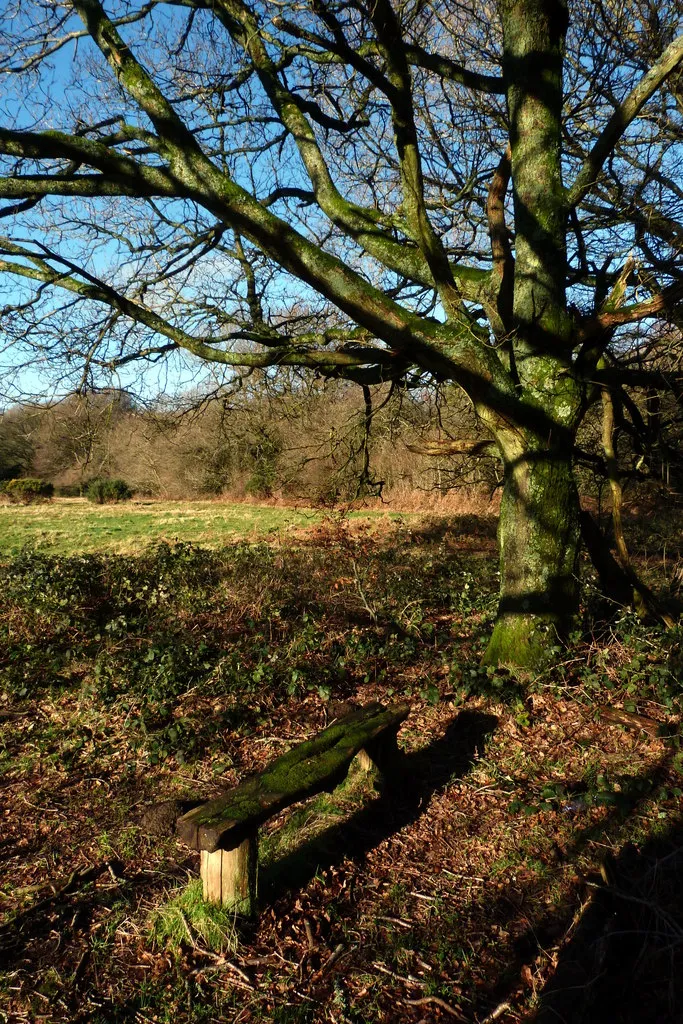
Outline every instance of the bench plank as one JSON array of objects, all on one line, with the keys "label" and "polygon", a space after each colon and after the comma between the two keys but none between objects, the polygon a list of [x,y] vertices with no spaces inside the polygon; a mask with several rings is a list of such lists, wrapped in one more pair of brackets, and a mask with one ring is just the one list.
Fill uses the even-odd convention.
[{"label": "bench plank", "polygon": [[370,757],[383,746],[372,742],[384,734],[395,733],[410,711],[409,705],[402,704],[387,708],[375,702],[337,721],[313,738],[298,745],[274,761],[261,773],[247,780],[228,792],[190,811],[178,819],[176,830],[178,836],[190,847],[212,853],[219,849],[228,850],[234,849],[251,836],[258,825],[293,803],[323,791],[333,789],[346,776],[350,763],[359,751],[368,748]]}]

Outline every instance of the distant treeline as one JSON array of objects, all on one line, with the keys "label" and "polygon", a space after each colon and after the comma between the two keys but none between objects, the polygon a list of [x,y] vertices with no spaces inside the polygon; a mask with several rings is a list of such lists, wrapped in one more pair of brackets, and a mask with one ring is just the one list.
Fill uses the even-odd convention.
[{"label": "distant treeline", "polygon": [[369,389],[342,381],[304,380],[294,372],[279,374],[276,381],[256,372],[233,391],[216,397],[187,394],[178,399],[141,403],[121,389],[71,395],[56,403],[17,405],[0,414],[0,480],[29,475],[52,482],[58,495],[78,496],[93,478],[123,478],[138,495],[163,498],[272,497],[328,503],[378,495],[430,500],[457,485],[486,494],[494,493],[501,467],[493,454],[437,457],[417,452],[439,438],[465,440],[466,448],[482,437],[468,402],[455,388],[439,395],[429,389],[408,391],[386,386]]},{"label": "distant treeline", "polygon": [[[338,380],[308,379],[294,370],[281,370],[275,378],[260,370],[216,395],[184,394],[176,399],[142,403],[123,389],[69,395],[59,402],[13,406],[0,415],[0,481],[30,475],[53,483],[56,495],[79,496],[93,479],[123,479],[138,496],[165,498],[252,497],[330,504],[380,495],[405,504],[429,504],[455,492],[455,501],[482,504],[497,495],[503,468],[464,395],[456,387],[407,389],[388,385],[370,388]],[[649,408],[644,397],[640,432],[629,426],[640,404],[633,400],[629,419],[618,415],[615,434],[620,476],[626,489],[636,485],[681,491],[680,417]],[[599,497],[607,490],[600,404],[593,406],[580,431],[576,458],[582,492]]]}]

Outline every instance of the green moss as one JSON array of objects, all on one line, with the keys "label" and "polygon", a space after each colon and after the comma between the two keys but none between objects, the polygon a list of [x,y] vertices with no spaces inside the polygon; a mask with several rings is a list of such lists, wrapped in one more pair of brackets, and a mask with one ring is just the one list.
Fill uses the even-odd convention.
[{"label": "green moss", "polygon": [[546,666],[555,657],[552,652],[558,641],[558,637],[553,623],[540,615],[501,615],[496,622],[485,654],[482,660],[485,665],[538,670]]},{"label": "green moss", "polygon": [[388,729],[397,728],[410,709],[404,705],[386,709],[377,703],[353,713],[309,740],[298,745],[276,760],[259,775],[226,794],[188,813],[181,821],[178,832],[190,846],[213,850],[221,846],[228,849],[242,841],[261,823],[294,802],[333,788],[344,779],[353,756]]}]

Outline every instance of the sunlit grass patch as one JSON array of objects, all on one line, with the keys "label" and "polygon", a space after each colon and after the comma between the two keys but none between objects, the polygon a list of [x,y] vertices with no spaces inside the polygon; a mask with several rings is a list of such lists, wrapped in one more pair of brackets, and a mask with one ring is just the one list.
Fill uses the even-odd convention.
[{"label": "sunlit grass patch", "polygon": [[47,505],[21,507],[0,505],[0,555],[14,556],[28,545],[44,553],[63,554],[107,552],[123,554],[139,553],[140,548],[161,542],[190,542],[215,547],[249,537],[263,538],[310,525],[320,517],[314,510],[209,502],[161,502],[127,503],[114,506],[98,506],[81,499],[61,499]]},{"label": "sunlit grass patch", "polygon": [[354,763],[346,779],[330,793],[322,793],[298,807],[285,811],[285,820],[273,830],[262,835],[259,844],[259,860],[261,867],[272,867],[277,874],[277,861],[300,851],[305,854],[306,845],[317,839],[330,828],[343,822],[356,810],[373,799],[373,774],[366,772]]},{"label": "sunlit grass patch", "polygon": [[[46,554],[64,555],[94,553],[137,554],[146,547],[160,543],[191,543],[214,548],[246,540],[283,542],[326,520],[325,513],[313,508],[295,508],[222,501],[135,501],[109,505],[95,505],[84,499],[57,499],[49,504],[18,506],[0,503],[0,557],[13,557],[27,547]],[[343,519],[365,529],[370,525],[381,530],[388,523],[396,524],[406,520],[421,522],[434,517],[416,514],[391,512],[384,510],[360,509],[343,514]]]},{"label": "sunlit grass patch", "polygon": [[149,920],[150,937],[154,946],[179,948],[183,946],[193,946],[202,945],[216,953],[235,952],[238,944],[234,913],[230,910],[204,900],[201,879],[195,879],[183,888],[165,904],[151,912]]}]

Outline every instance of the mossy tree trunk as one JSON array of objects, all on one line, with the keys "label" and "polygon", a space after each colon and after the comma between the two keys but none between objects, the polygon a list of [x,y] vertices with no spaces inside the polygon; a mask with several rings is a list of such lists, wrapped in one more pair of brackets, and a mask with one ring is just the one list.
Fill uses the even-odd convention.
[{"label": "mossy tree trunk", "polygon": [[504,489],[499,525],[501,585],[498,615],[485,657],[487,664],[511,664],[529,668],[540,667],[552,654],[552,650],[569,632],[578,608],[577,562],[580,542],[579,505],[570,452],[530,447],[514,461],[506,465]]},{"label": "mossy tree trunk", "polygon": [[568,18],[566,4],[558,0],[498,0],[504,39],[504,76],[510,125],[511,173],[516,233],[511,319],[511,369],[516,381],[517,399],[512,415],[494,431],[504,459],[505,473],[499,532],[501,568],[501,590],[498,616],[484,661],[493,664],[514,664],[531,668],[542,662],[558,636],[565,634],[578,607],[576,567],[580,536],[578,499],[571,459],[574,438],[582,410],[582,394],[571,365],[573,327],[566,306],[566,241],[567,211],[561,173],[562,63]]}]

